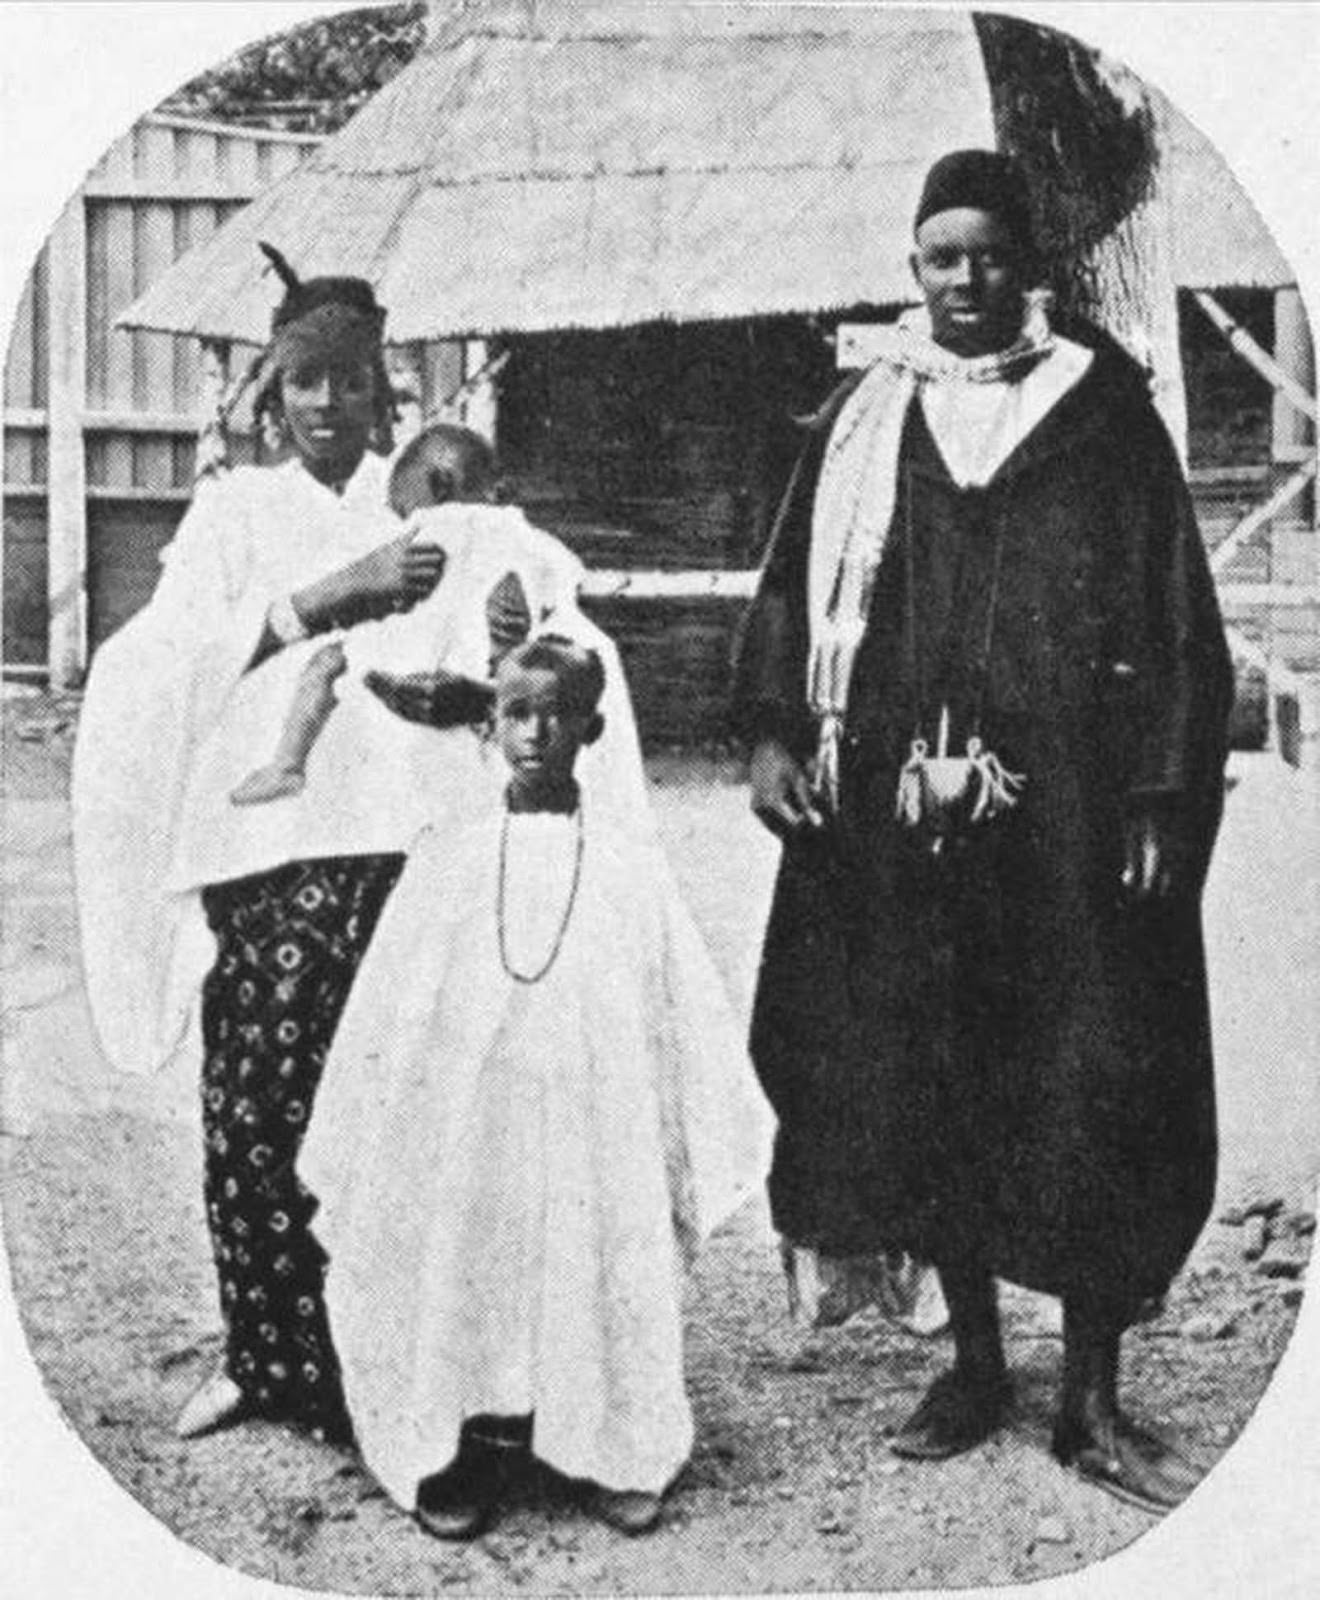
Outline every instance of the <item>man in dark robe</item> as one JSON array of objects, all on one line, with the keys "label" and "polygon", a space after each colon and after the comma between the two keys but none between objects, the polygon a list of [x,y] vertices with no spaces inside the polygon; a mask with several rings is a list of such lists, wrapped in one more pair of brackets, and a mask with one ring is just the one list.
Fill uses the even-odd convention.
[{"label": "man in dark robe", "polygon": [[952,1325],[956,1357],[893,1441],[898,1454],[936,1460],[974,1447],[1003,1421],[1010,1395],[995,1298],[995,1276],[1063,1297],[1065,1358],[1054,1453],[1120,1496],[1157,1508],[1177,1503],[1198,1475],[1173,1442],[1127,1417],[1116,1397],[1120,1338],[1146,1301],[1163,1294],[1197,1237],[1212,1204],[1217,1146],[1199,898],[1220,814],[1232,681],[1216,600],[1183,475],[1140,368],[1094,329],[1064,339],[1048,325],[1022,174],[1007,157],[959,151],[932,168],[917,213],[913,266],[926,305],[883,334],[880,359],[815,418],[788,491],[744,637],[737,692],[757,814],[784,839],[751,1029],[754,1061],[781,1123],[769,1190],[775,1224],[786,1240],[830,1258],[900,1249],[936,1264]]}]

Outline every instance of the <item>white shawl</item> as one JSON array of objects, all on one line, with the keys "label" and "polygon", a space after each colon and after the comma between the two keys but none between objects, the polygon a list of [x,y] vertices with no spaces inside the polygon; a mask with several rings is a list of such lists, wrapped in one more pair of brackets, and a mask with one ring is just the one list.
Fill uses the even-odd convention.
[{"label": "white shawl", "polygon": [[[838,760],[854,660],[866,629],[875,579],[898,504],[898,451],[912,398],[922,394],[928,421],[956,479],[960,484],[986,483],[1012,450],[1075,383],[1090,363],[1090,352],[1053,334],[1048,324],[1044,295],[1029,295],[1022,335],[1008,350],[979,358],[960,358],[933,344],[927,312],[915,309],[879,335],[880,356],[842,408],[827,443],[814,503],[808,581],[810,644],[807,692],[810,706],[819,723],[818,781],[826,797],[837,804]],[[994,397],[984,404],[989,385]]]}]

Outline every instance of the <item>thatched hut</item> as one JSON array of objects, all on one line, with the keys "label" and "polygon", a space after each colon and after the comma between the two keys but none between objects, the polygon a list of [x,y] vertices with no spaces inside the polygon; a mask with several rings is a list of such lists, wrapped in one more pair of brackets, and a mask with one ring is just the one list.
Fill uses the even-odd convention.
[{"label": "thatched hut", "polygon": [[[1237,239],[1252,282],[1275,289],[1290,276],[1230,175],[1135,80],[1062,35],[1008,18],[929,8],[584,3],[580,0],[436,0],[429,46],[339,132],[154,283],[121,320],[132,327],[202,338],[237,368],[243,345],[263,337],[273,294],[255,242],[270,237],[306,272],[347,271],[370,276],[389,310],[397,363],[425,413],[455,410],[494,432],[518,498],[599,568],[744,572],[756,560],[795,434],[790,417],[814,405],[834,380],[845,329],[892,316],[913,294],[906,264],[914,199],[929,160],[953,145],[999,143],[1017,150],[1036,170],[1041,226],[1065,262],[1059,285],[1065,303],[1099,318],[1150,362],[1174,432],[1183,425],[1175,279],[1204,288],[1237,281]],[[695,603],[630,601],[610,614],[631,652],[644,722],[661,738],[713,725],[730,618],[737,600]],[[1217,231],[1170,226],[1170,207],[1191,172],[1197,208],[1212,190]]]}]

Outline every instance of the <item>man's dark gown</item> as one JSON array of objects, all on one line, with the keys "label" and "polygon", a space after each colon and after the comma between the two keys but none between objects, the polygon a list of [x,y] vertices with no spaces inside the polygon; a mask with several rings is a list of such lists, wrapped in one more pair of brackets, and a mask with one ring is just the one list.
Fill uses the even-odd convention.
[{"label": "man's dark gown", "polygon": [[[999,1275],[1040,1290],[1088,1298],[1122,1318],[1168,1285],[1202,1226],[1213,1196],[1216,1150],[1211,1051],[1198,895],[1220,814],[1232,674],[1210,577],[1182,473],[1138,371],[1106,349],[981,490],[956,487],[914,401],[904,426],[895,514],[851,688],[839,817],[821,834],[805,831],[786,844],[767,932],[752,1027],[753,1059],[781,1123],[770,1187],[775,1226],[794,1241],[835,1253],[899,1246],[939,1263],[972,1253]],[[805,699],[810,512],[829,420],[811,438],[746,628],[738,688],[740,719],[749,740],[774,733],[805,759],[815,746]],[[1027,781],[1016,809],[972,828],[938,860],[895,820],[895,790],[917,719],[931,740],[944,703],[960,750],[979,707],[984,743]],[[1125,817],[1154,808],[1190,864],[1190,889],[1174,903],[1132,906],[1120,892]],[[1002,563],[988,659],[983,654],[997,543]]]}]

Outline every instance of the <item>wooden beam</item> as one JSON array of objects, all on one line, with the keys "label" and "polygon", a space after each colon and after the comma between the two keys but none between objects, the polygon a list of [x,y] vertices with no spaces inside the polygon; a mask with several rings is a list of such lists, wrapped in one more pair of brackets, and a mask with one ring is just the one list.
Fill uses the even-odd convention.
[{"label": "wooden beam", "polygon": [[600,600],[615,599],[644,600],[675,599],[750,599],[755,593],[760,574],[758,569],[669,571],[659,570],[627,570],[598,568],[586,570],[580,592],[584,598]]},{"label": "wooden beam", "polygon": [[1231,654],[1235,658],[1264,672],[1272,689],[1287,693],[1310,691],[1314,684],[1314,677],[1296,671],[1277,659],[1262,645],[1248,637],[1234,623],[1225,623],[1225,631]]},{"label": "wooden beam", "polygon": [[179,436],[195,435],[199,428],[198,418],[183,414],[162,412],[156,413],[118,410],[110,412],[85,412],[82,419],[85,432],[97,433],[165,434]]},{"label": "wooden beam", "polygon": [[48,412],[43,408],[5,408],[3,412],[3,426],[6,431],[43,431],[48,425]]},{"label": "wooden beam", "polygon": [[1229,315],[1212,295],[1204,291],[1195,291],[1193,298],[1200,308],[1227,340],[1237,354],[1296,408],[1313,422],[1318,420],[1317,400],[1286,371],[1238,324]]},{"label": "wooden beam", "polygon": [[163,204],[213,204],[248,203],[261,191],[249,183],[231,184],[219,181],[200,181],[196,179],[179,179],[107,177],[93,177],[86,180],[83,191],[87,199],[98,202],[151,202]]},{"label": "wooden beam", "polygon": [[506,359],[492,360],[485,340],[465,341],[463,348],[464,380],[459,390],[450,400],[455,405],[463,425],[479,434],[497,449],[498,397],[496,378]]},{"label": "wooden beam", "polygon": [[245,138],[257,143],[298,145],[313,148],[324,142],[325,135],[260,128],[242,128],[230,123],[157,113],[152,113],[142,119],[142,123],[147,126],[172,129],[191,134],[209,134],[229,140]]},{"label": "wooden beam", "polygon": [[1314,457],[1304,463],[1267,499],[1252,509],[1216,547],[1209,557],[1210,570],[1216,575],[1224,571],[1242,547],[1290,502],[1299,495],[1316,476],[1317,463]]},{"label": "wooden beam", "polygon": [[81,191],[66,205],[49,238],[48,514],[48,662],[51,685],[59,689],[79,684],[87,664],[87,611],[86,588],[87,532],[85,452],[82,418],[86,403],[86,238],[85,207]]},{"label": "wooden beam", "polygon": [[1320,586],[1313,584],[1262,583],[1258,584],[1246,583],[1238,584],[1228,583],[1217,586],[1218,597],[1222,607],[1249,606],[1262,606],[1281,609],[1320,606]]},{"label": "wooden beam", "polygon": [[135,485],[95,485],[88,485],[87,496],[90,503],[132,503],[168,505],[175,504],[185,505],[191,501],[194,492],[191,487],[159,487]]}]

